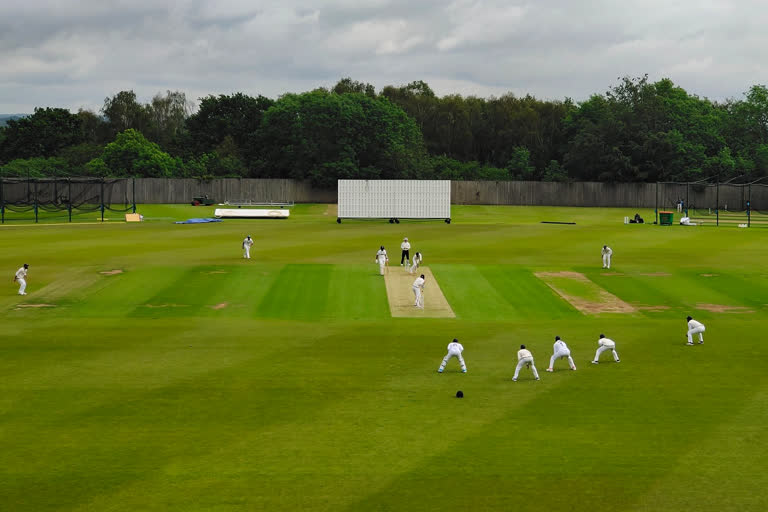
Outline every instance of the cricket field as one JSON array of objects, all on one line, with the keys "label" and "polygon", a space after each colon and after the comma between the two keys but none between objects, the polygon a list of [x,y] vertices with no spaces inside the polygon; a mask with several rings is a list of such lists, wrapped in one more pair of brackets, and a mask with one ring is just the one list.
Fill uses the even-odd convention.
[{"label": "cricket field", "polygon": [[[381,510],[648,511],[766,511],[768,502],[768,228],[623,225],[636,210],[613,209],[453,206],[452,223],[417,221],[336,221],[335,205],[297,205],[285,220],[231,220],[205,225],[174,225],[173,220],[212,215],[212,208],[177,205],[140,206],[145,223],[123,223],[114,213],[106,223],[66,223],[12,219],[0,228],[0,266],[5,284],[0,289],[0,511],[370,511]],[[401,273],[399,244],[405,235],[420,252],[443,297],[439,315],[427,281],[424,311],[393,303],[373,257],[381,244],[390,252],[389,273]],[[568,342],[578,369],[571,372],[563,359],[545,373],[556,334]],[[524,368],[517,383],[511,380],[520,343],[532,350],[541,381]],[[453,337],[465,345],[466,375],[452,359],[443,375],[436,371]],[[601,332],[616,341],[620,364],[605,353],[599,365],[591,364]],[[703,345],[686,346],[687,314],[707,325]],[[29,263],[27,296],[19,296],[12,275],[24,263]],[[613,248],[612,269],[602,270],[600,250],[605,243]],[[249,233],[255,240],[251,260],[243,259],[241,241]]]}]

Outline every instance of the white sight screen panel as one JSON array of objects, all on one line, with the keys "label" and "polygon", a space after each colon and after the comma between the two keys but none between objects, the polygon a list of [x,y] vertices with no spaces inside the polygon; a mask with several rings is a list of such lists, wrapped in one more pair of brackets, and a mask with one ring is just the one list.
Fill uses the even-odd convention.
[{"label": "white sight screen panel", "polygon": [[338,218],[398,218],[450,219],[450,199],[451,189],[450,180],[338,180]]}]

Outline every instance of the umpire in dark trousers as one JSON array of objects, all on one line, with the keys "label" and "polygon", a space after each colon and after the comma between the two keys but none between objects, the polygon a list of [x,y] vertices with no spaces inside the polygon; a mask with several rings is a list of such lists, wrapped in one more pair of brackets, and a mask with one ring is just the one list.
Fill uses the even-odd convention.
[{"label": "umpire in dark trousers", "polygon": [[407,237],[403,239],[401,246],[402,253],[401,256],[401,267],[405,264],[407,265],[410,260],[409,251],[411,246],[409,242]]}]

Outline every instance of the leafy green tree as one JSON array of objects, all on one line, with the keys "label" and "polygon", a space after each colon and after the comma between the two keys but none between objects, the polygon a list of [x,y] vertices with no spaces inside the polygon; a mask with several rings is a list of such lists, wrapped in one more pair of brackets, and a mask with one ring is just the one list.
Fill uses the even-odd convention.
[{"label": "leafy green tree", "polygon": [[0,166],[0,176],[9,177],[32,177],[65,176],[69,175],[69,170],[67,162],[63,158],[53,157],[48,158],[40,157],[34,157],[26,159],[16,159],[4,165]]},{"label": "leafy green tree", "polygon": [[258,138],[253,144],[263,149],[257,174],[264,177],[288,177],[298,179],[311,178],[314,183],[323,186],[331,186],[340,178],[353,178],[360,177],[389,179],[414,177],[418,174],[424,155],[422,138],[414,122],[400,109],[384,98],[374,98],[358,93],[338,94],[318,90],[302,94],[287,94],[280,98],[264,115]]},{"label": "leafy green tree", "polygon": [[3,131],[3,136],[0,146],[0,162],[8,162],[15,159],[24,159],[38,157],[52,157],[64,148],[84,141],[81,121],[79,117],[62,108],[36,108],[32,116],[9,120]]},{"label": "leafy green tree", "polygon": [[151,124],[151,113],[149,107],[138,102],[134,91],[122,91],[111,97],[105,98],[101,111],[107,120],[110,136],[114,136],[118,133],[131,129],[139,131],[143,133],[149,133]]},{"label": "leafy green tree", "polygon": [[88,163],[86,168],[94,175],[150,177],[170,177],[178,175],[182,166],[181,159],[173,157],[162,151],[157,144],[149,141],[137,130],[130,129],[117,135],[115,140],[106,146],[101,156]]},{"label": "leafy green tree", "polygon": [[247,165],[251,165],[258,159],[260,148],[254,145],[254,140],[261,125],[263,115],[275,102],[261,95],[255,98],[241,93],[230,95],[209,96],[200,100],[200,109],[186,120],[186,124],[189,134],[191,150],[193,154],[201,154],[213,151],[229,137],[236,148],[237,157],[241,159]]},{"label": "leafy green tree", "polygon": [[332,92],[337,94],[360,93],[373,98],[377,96],[373,85],[366,83],[355,81],[348,77],[344,77],[332,88]]}]

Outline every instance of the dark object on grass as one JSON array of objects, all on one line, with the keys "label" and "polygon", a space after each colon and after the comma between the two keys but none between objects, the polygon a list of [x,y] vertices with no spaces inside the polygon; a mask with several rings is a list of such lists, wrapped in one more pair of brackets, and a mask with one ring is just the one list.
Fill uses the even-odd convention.
[{"label": "dark object on grass", "polygon": [[629,220],[629,223],[643,224],[644,223],[644,219],[638,214],[640,213],[636,213],[634,217],[634,218]]},{"label": "dark object on grass", "polygon": [[552,224],[559,224],[570,225],[574,225],[577,223],[573,222],[568,222],[550,221],[541,221],[541,223]]},{"label": "dark object on grass", "polygon": [[456,398],[463,398],[464,396],[463,391],[460,390],[456,392]]},{"label": "dark object on grass", "polygon": [[206,206],[210,206],[215,204],[215,201],[206,195],[202,196],[199,196],[195,197],[194,196],[191,202],[191,205],[196,206],[202,205]]}]

